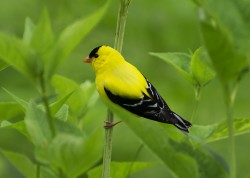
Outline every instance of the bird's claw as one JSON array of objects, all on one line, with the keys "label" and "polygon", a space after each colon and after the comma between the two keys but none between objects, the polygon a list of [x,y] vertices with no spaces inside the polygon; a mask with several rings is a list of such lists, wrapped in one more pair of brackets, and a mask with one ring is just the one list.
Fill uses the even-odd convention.
[{"label": "bird's claw", "polygon": [[114,122],[104,121],[106,124],[104,126],[105,129],[109,129],[122,122],[123,121]]}]

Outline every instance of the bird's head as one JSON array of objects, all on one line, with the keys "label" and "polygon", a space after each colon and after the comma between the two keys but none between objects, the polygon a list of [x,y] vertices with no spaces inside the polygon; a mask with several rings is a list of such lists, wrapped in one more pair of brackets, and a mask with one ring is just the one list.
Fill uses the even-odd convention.
[{"label": "bird's head", "polygon": [[124,60],[120,53],[114,49],[108,46],[103,45],[95,48],[90,52],[89,56],[84,59],[83,61],[87,63],[91,63],[93,67],[96,72],[100,69],[103,68],[110,68],[116,64],[120,62],[118,61],[122,61]]}]

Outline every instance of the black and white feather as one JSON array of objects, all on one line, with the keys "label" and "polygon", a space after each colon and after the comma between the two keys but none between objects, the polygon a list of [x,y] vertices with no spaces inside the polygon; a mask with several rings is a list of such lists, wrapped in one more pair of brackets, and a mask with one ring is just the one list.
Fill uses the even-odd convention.
[{"label": "black and white feather", "polygon": [[116,104],[117,104],[129,111],[139,116],[153,120],[160,122],[171,124],[175,125],[177,128],[187,133],[188,133],[188,128],[191,127],[191,123],[183,119],[183,118],[172,111],[170,109],[166,103],[153,86],[148,80],[146,80],[148,85],[147,91],[150,96],[150,97],[143,93],[143,97],[141,98],[135,99],[127,98],[117,95],[114,94],[106,88],[104,88],[105,91],[110,100]]}]

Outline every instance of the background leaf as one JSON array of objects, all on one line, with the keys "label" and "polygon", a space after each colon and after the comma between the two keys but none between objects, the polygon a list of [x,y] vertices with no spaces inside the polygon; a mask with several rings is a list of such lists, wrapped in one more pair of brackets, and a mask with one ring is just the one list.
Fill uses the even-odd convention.
[{"label": "background leaf", "polygon": [[[111,162],[111,170],[110,177],[118,178],[125,178],[139,171],[150,168],[151,167],[156,165],[154,163],[142,162]],[[92,169],[88,172],[88,178],[98,178],[102,176],[102,166],[99,166]],[[127,171],[131,170],[130,171],[130,172]]]},{"label": "background leaf", "polygon": [[194,85],[195,85],[195,81],[193,79],[191,75],[191,66],[190,68],[191,60],[191,56],[185,53],[149,53],[152,55],[158,57],[171,65],[191,83]]},{"label": "background leaf", "polygon": [[5,69],[9,66],[7,63],[0,59],[0,71],[4,70]]},{"label": "background leaf", "polygon": [[13,67],[18,71],[27,77],[34,80],[35,74],[35,70],[34,72],[35,67],[33,61],[32,62],[33,57],[31,52],[27,46],[20,40],[16,37],[6,34],[0,33],[0,58],[4,61],[9,65]]},{"label": "background leaf", "polygon": [[107,3],[102,7],[94,12],[90,15],[82,18],[70,25],[62,31],[62,32],[58,38],[55,45],[55,49],[51,56],[49,61],[50,61],[49,67],[47,73],[50,77],[55,70],[59,63],[61,63],[80,42],[93,28],[100,20],[106,11],[107,7],[108,7],[109,1],[107,1]]},{"label": "background leaf", "polygon": [[[205,46],[210,56],[215,69],[219,77],[223,83],[226,83],[233,79],[237,79],[241,76],[243,72],[249,68],[249,64],[247,60],[246,54],[244,53],[236,47],[235,42],[234,35],[232,35],[232,32],[225,23],[223,23],[221,19],[218,19],[214,12],[206,9],[200,8],[200,24]],[[226,7],[230,8],[226,12],[234,12],[234,10],[230,1],[222,1],[225,3],[221,4],[222,0],[217,6],[225,8]],[[225,13],[230,16],[229,13]],[[238,24],[233,24],[236,25]]]},{"label": "background leaf", "polygon": [[208,83],[215,77],[215,73],[211,68],[208,63],[209,63],[209,57],[207,53],[204,48],[198,48],[194,53],[192,56],[191,63],[191,67],[192,75],[194,79],[199,85],[200,86],[204,86]]},{"label": "background leaf", "polygon": [[[3,150],[10,151],[8,152],[13,152],[27,156],[29,159],[34,161],[34,146],[25,136],[15,129],[6,127],[2,128],[0,128],[0,148]],[[16,145],[16,141],[18,140],[19,146]]]},{"label": "background leaf", "polygon": [[51,144],[48,150],[50,158],[51,163],[56,167],[61,168],[64,172],[64,174],[68,176],[73,178],[78,176],[86,171],[96,164],[101,158],[102,154],[102,148],[103,144],[102,139],[102,134],[101,129],[97,130],[91,135],[87,138],[66,134],[61,134],[56,137]]},{"label": "background leaf", "polygon": [[9,119],[15,117],[13,116],[17,116],[19,114],[23,113],[23,111],[19,104],[12,102],[0,102],[0,113],[1,113],[0,117],[0,121]]},{"label": "background leaf", "polygon": [[27,129],[29,133],[32,138],[33,143],[38,146],[47,147],[52,138],[51,132],[47,121],[47,117],[45,113],[33,103],[31,102],[30,102],[28,107],[26,113],[24,121]]},{"label": "background leaf", "polygon": [[57,75],[55,75],[52,80],[52,84],[55,88],[57,91],[59,98],[70,94],[70,95],[66,102],[69,105],[71,113],[73,116],[77,117],[81,116],[88,106],[95,102],[97,98],[94,84],[88,81],[80,85],[78,84],[74,81],[65,77]]},{"label": "background leaf", "polygon": [[[36,60],[42,60],[46,65],[46,58],[49,54],[52,49],[53,51],[54,35],[52,31],[49,16],[47,10],[44,10],[40,18],[38,23],[34,28],[31,40],[30,47],[32,47],[36,53],[38,58],[41,58]],[[48,66],[43,66],[46,67]]]},{"label": "background leaf", "polygon": [[19,171],[27,178],[34,178],[36,175],[36,167],[28,158],[23,155],[16,153],[10,152],[6,152],[5,150],[4,154]]},{"label": "background leaf", "polygon": [[[206,142],[212,142],[227,138],[228,136],[228,124],[226,120],[216,124],[204,126],[200,126],[196,125],[192,128],[192,133],[200,138]],[[250,119],[242,118],[235,118],[233,122],[234,130],[234,135],[238,135],[245,134],[250,132]]]}]

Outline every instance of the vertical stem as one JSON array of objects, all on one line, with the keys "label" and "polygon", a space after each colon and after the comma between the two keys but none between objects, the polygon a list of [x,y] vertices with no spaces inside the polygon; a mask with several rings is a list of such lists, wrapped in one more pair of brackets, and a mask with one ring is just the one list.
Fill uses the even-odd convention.
[{"label": "vertical stem", "polygon": [[[116,35],[115,37],[114,48],[120,52],[122,51],[123,38],[124,36],[126,21],[129,4],[130,4],[131,0],[120,0],[120,5],[117,22]],[[111,128],[105,130],[105,141],[103,159],[103,167],[102,178],[110,178],[110,168],[112,149],[112,133],[113,129]],[[113,123],[113,113],[108,108],[107,118],[107,122],[111,123],[112,121]]]},{"label": "vertical stem", "polygon": [[125,178],[130,178],[131,177],[130,174],[132,170],[134,162],[136,161],[141,151],[144,146],[145,145],[141,144],[140,145],[135,154],[134,158],[129,166],[128,171],[127,177]]},{"label": "vertical stem", "polygon": [[196,115],[200,99],[201,86],[200,88],[200,86],[196,86],[195,91],[195,101],[191,117],[191,123],[194,122],[194,119]]},{"label": "vertical stem", "polygon": [[122,51],[122,48],[124,35],[126,23],[126,21],[128,10],[129,5],[131,1],[132,0],[120,0],[120,5],[118,17],[117,22],[116,35],[115,37],[114,48],[120,52]]},{"label": "vertical stem", "polygon": [[236,178],[236,162],[235,147],[234,130],[233,122],[234,120],[233,112],[235,95],[236,95],[237,89],[236,85],[232,86],[234,87],[231,87],[228,85],[227,84],[224,88],[225,96],[226,107],[228,123],[228,132],[229,140],[230,158],[230,178]]},{"label": "vertical stem", "polygon": [[[105,130],[105,141],[104,148],[103,163],[103,167],[102,178],[109,178],[110,176],[110,165],[111,161],[112,147],[112,137],[113,129],[111,128]],[[108,110],[107,117],[107,121],[109,122],[113,122],[113,113],[109,108]]]},{"label": "vertical stem", "polygon": [[55,137],[55,128],[52,116],[51,117],[51,113],[48,100],[47,94],[47,90],[46,83],[44,79],[43,73],[41,73],[39,77],[41,90],[41,96],[43,101],[43,105],[44,104],[47,116],[47,118],[50,129],[52,136],[53,137]]},{"label": "vertical stem", "polygon": [[36,178],[40,178],[40,165],[41,164],[37,163],[36,168]]}]

